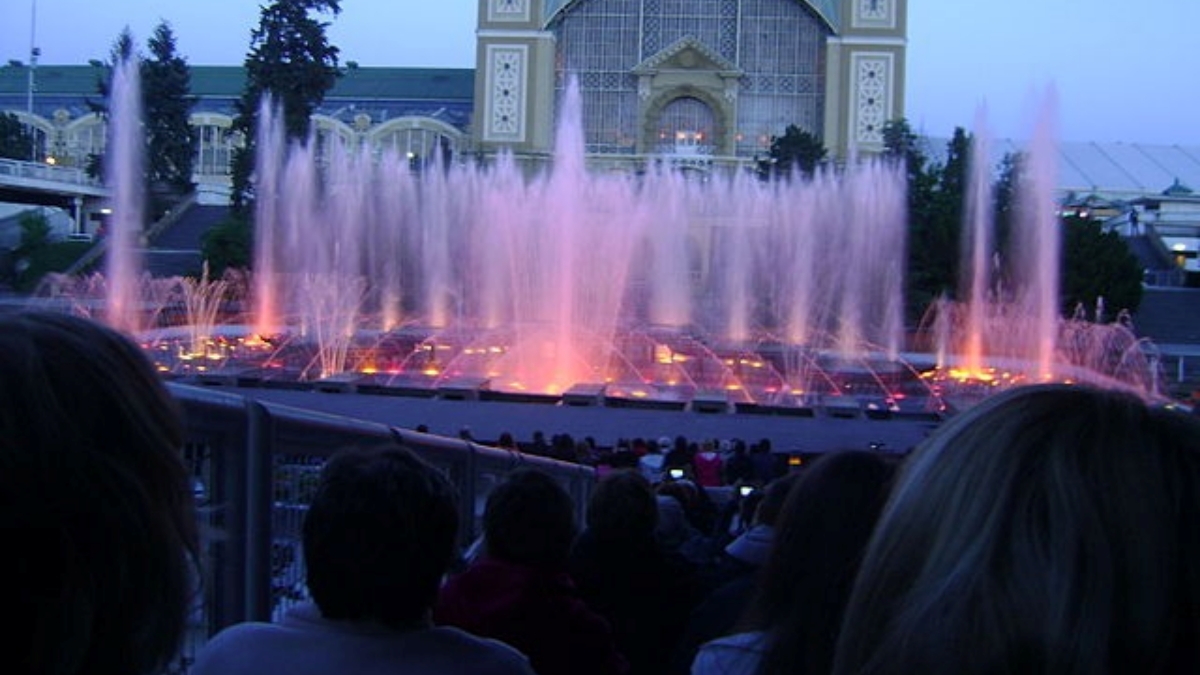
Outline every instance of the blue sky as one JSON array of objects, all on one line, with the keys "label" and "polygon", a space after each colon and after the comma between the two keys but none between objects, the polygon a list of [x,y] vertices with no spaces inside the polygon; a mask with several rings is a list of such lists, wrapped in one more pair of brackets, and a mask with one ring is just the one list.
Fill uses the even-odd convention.
[{"label": "blue sky", "polygon": [[[918,132],[947,137],[955,126],[971,127],[979,107],[986,104],[989,131],[1001,137],[1028,138],[1037,107],[1048,87],[1057,91],[1059,138],[1074,141],[1122,141],[1200,146],[1200,0],[1006,0],[1002,2],[964,2],[960,0],[909,0],[909,58],[906,115]],[[249,0],[104,0],[0,0],[0,60],[28,60],[32,26],[43,64],[81,64],[92,58],[104,59],[123,26],[129,26],[141,46],[160,19],[171,22],[180,52],[192,65],[234,65],[243,62],[251,30],[257,23],[260,3]],[[367,66],[474,67],[475,0],[342,0],[342,14],[333,19],[329,34],[346,59]],[[36,2],[36,23],[31,20]]]}]

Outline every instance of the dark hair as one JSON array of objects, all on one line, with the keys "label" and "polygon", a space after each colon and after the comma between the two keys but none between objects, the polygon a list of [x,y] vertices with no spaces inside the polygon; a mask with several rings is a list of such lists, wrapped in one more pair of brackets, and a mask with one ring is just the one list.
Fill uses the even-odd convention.
[{"label": "dark hair", "polygon": [[1067,385],[1035,385],[1001,393],[950,419],[910,456],[875,532],[847,611],[834,671],[840,673],[1191,673],[1200,671],[1200,421],[1148,404],[1130,394]]},{"label": "dark hair", "polygon": [[598,536],[622,538],[629,537],[652,537],[657,523],[657,501],[652,485],[639,471],[627,469],[621,469],[608,474],[599,480],[593,490],[587,514],[588,527]]},{"label": "dark hair", "polygon": [[433,603],[442,577],[453,559],[458,523],[457,500],[453,486],[441,472],[402,446],[389,444],[381,447],[345,449],[334,455],[326,464],[304,522],[303,545],[309,591],[324,617],[331,619],[372,620],[388,625],[405,624],[422,618]]},{"label": "dark hair", "polygon": [[894,472],[893,465],[871,452],[848,450],[823,454],[794,480],[778,515],[772,548],[760,574],[755,594],[747,613],[747,628],[766,631],[767,637],[758,675],[781,675],[789,673],[828,673],[831,666],[837,633],[858,565],[887,496]]},{"label": "dark hair", "polygon": [[57,313],[26,311],[0,313],[0,520],[6,541],[0,569],[9,583],[4,600],[14,620],[3,632],[4,652],[27,673],[145,673],[162,670],[177,653],[198,583],[198,541],[190,474],[181,457],[183,434],[179,409],[141,349],[122,334],[85,318]]},{"label": "dark hair", "polygon": [[574,515],[574,502],[567,492],[555,479],[540,471],[532,469],[517,469],[488,495],[483,518],[483,528],[488,554],[502,560],[538,567],[558,568],[564,566],[576,531]]},{"label": "dark hair", "polygon": [[771,526],[776,525],[784,505],[794,483],[800,474],[796,472],[791,472],[770,481],[763,490],[757,491],[763,495],[754,512],[754,522]]}]

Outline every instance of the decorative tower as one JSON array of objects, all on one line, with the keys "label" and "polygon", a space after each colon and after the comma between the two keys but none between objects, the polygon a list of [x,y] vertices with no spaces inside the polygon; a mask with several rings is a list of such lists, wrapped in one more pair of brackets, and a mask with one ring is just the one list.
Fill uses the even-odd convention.
[{"label": "decorative tower", "polygon": [[472,131],[475,146],[485,154],[491,154],[502,148],[509,148],[515,153],[527,155],[549,154],[552,150],[554,133],[554,36],[543,29],[546,0],[479,0],[475,94]]},{"label": "decorative tower", "polygon": [[840,0],[841,32],[828,42],[827,63],[827,88],[824,141],[831,154],[845,158],[857,153],[880,152],[883,148],[883,124],[904,116],[905,65],[907,36],[907,0]]}]

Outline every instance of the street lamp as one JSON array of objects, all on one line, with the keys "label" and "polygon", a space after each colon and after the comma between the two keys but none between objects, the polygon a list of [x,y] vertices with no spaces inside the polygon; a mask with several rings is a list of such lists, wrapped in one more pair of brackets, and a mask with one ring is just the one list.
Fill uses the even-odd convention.
[{"label": "street lamp", "polygon": [[36,24],[36,0],[31,0],[30,62],[28,72],[27,97],[27,109],[30,140],[30,161],[36,162],[38,158],[36,135],[36,128],[33,123],[33,104],[35,84],[35,71],[40,53],[40,49],[35,46]]}]

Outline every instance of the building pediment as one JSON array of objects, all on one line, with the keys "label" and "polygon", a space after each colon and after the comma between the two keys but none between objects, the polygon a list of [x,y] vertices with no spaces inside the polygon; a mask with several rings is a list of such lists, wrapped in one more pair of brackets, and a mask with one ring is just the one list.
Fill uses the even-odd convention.
[{"label": "building pediment", "polygon": [[687,36],[649,57],[635,67],[632,72],[639,75],[653,75],[663,71],[689,71],[714,72],[724,77],[739,77],[741,73],[737,66],[714,51],[694,37]]}]

